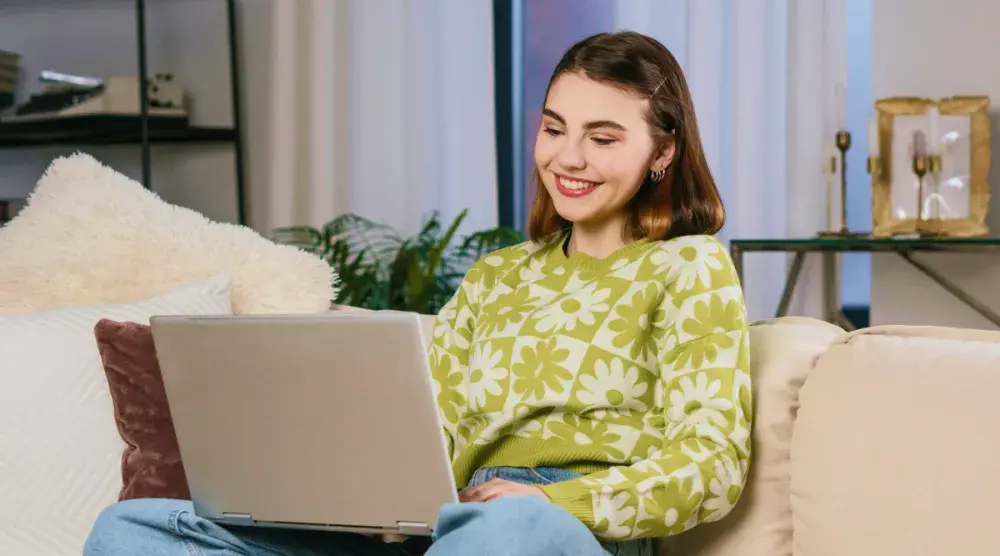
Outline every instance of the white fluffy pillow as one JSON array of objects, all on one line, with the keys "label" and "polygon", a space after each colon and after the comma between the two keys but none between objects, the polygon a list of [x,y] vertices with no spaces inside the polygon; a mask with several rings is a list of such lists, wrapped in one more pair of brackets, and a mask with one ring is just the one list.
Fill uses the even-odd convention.
[{"label": "white fluffy pillow", "polygon": [[161,314],[228,314],[231,302],[229,277],[221,275],[136,303],[75,307],[29,314],[0,315],[0,445],[0,555],[80,555],[85,539],[102,509],[116,500],[122,483],[121,461],[124,445],[115,423],[114,408],[94,331],[95,324],[102,318],[148,324],[150,316]]},{"label": "white fluffy pillow", "polygon": [[293,247],[275,244],[249,228],[211,221],[191,209],[170,205],[135,181],[103,165],[89,155],[79,154],[54,160],[41,179],[22,211],[0,231],[0,313],[23,313],[76,305],[132,301],[147,298],[217,274],[228,274],[232,280],[232,300],[234,313],[309,313],[326,311],[335,295],[335,273],[324,260]]}]

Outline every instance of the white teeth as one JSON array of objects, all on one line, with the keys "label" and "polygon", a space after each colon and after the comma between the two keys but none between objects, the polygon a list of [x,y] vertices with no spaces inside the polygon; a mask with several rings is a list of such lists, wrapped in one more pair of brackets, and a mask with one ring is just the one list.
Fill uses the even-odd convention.
[{"label": "white teeth", "polygon": [[577,190],[587,189],[596,185],[586,182],[582,182],[568,179],[564,178],[561,178],[562,185],[568,189]]}]

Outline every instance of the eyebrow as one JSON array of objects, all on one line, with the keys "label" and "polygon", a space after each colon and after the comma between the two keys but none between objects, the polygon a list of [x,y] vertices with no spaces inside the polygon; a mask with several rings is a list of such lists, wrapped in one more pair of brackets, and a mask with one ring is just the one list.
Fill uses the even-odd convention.
[{"label": "eyebrow", "polygon": [[[583,125],[584,129],[589,130],[600,128],[609,128],[625,132],[629,131],[624,126],[612,120],[599,120],[597,121],[588,122]],[[558,122],[566,126],[566,120],[560,115],[551,109],[545,108],[543,110],[543,114],[558,121]]]}]

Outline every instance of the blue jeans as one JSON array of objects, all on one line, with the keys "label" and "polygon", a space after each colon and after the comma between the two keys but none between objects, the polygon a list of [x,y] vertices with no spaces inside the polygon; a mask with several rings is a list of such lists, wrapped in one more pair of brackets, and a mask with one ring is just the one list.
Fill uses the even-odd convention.
[{"label": "blue jeans", "polygon": [[[98,519],[84,547],[84,556],[451,556],[459,555],[503,556],[655,556],[654,542],[650,539],[601,544],[581,522],[559,507],[537,496],[503,498],[485,503],[448,504],[441,509],[433,538],[415,537],[396,543],[385,543],[375,538],[349,533],[246,527],[224,527],[196,516],[190,502],[164,499],[144,499],[121,502],[108,507]],[[502,467],[482,469],[475,473],[469,486],[477,485],[496,477],[527,484],[544,484],[570,479],[577,475],[564,470],[552,468],[531,469]]]}]

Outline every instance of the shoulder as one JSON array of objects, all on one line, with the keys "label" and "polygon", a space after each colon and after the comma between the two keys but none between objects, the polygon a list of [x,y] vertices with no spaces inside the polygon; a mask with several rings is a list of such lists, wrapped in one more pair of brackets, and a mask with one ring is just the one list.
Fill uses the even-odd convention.
[{"label": "shoulder", "polygon": [[527,241],[519,244],[506,247],[487,253],[473,264],[469,271],[488,272],[494,274],[507,271],[533,256],[541,253],[551,246],[551,242],[537,242]]},{"label": "shoulder", "polygon": [[490,252],[474,262],[465,275],[464,282],[467,286],[475,291],[480,292],[484,289],[491,289],[513,271],[524,266],[534,259],[544,259],[549,251],[557,244],[558,240],[552,238],[540,241],[527,241]]},{"label": "shoulder", "polygon": [[726,245],[716,237],[708,235],[689,235],[654,242],[655,244],[649,255],[649,260],[656,268],[667,288],[676,293],[685,292],[693,294],[739,285],[737,274]]},{"label": "shoulder", "polygon": [[655,241],[653,243],[659,248],[665,250],[680,250],[684,248],[718,250],[724,252],[728,251],[723,242],[713,235],[697,234],[691,235],[680,236],[668,239]]}]

